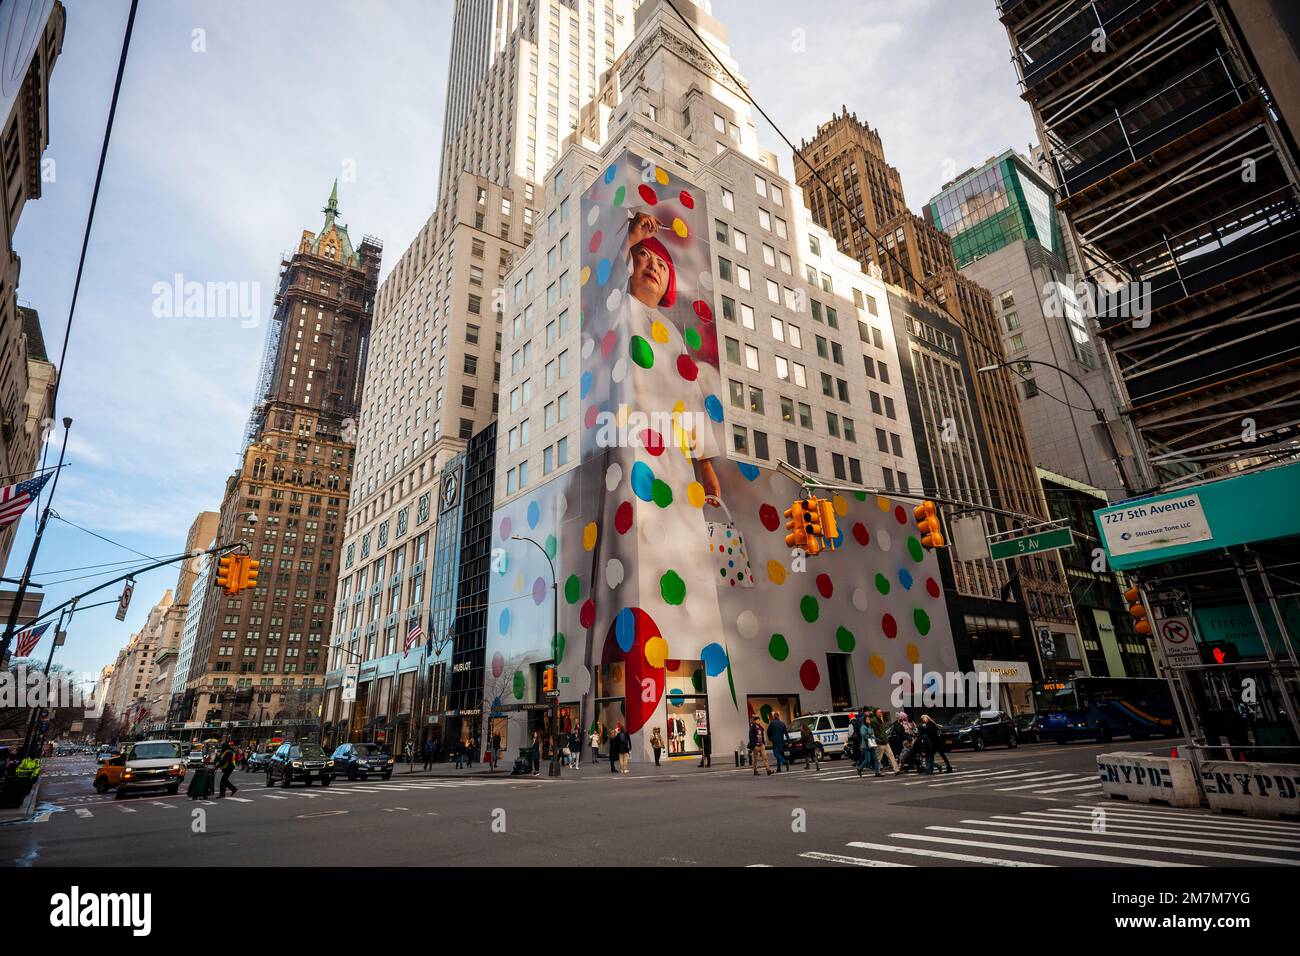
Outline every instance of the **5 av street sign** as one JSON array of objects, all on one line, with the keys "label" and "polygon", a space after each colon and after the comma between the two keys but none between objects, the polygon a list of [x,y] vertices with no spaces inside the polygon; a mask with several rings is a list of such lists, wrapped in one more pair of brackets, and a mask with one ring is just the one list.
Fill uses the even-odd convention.
[{"label": "5 av street sign", "polygon": [[1065,527],[1034,534],[1029,534],[997,541],[990,541],[989,548],[992,560],[1005,560],[1045,551],[1071,547],[1073,543],[1071,528]]}]

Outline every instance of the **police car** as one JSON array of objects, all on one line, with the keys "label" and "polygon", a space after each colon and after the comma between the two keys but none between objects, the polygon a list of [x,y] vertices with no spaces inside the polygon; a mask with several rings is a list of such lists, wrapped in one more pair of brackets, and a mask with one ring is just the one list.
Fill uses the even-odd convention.
[{"label": "police car", "polygon": [[788,734],[788,747],[792,759],[804,756],[801,741],[802,728],[806,724],[810,724],[816,744],[819,760],[843,757],[847,739],[851,731],[850,723],[853,715],[848,712],[836,712],[804,715],[793,719],[789,725]]}]

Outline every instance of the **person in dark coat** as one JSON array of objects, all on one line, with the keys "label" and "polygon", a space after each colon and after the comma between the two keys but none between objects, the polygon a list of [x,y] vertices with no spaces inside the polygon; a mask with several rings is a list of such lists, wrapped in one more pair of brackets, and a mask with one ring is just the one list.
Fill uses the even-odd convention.
[{"label": "person in dark coat", "polygon": [[626,729],[620,725],[616,736],[618,755],[619,771],[624,774],[628,774],[628,770],[631,748],[631,739]]},{"label": "person in dark coat", "polygon": [[785,749],[788,732],[787,727],[778,714],[774,714],[767,728],[767,735],[772,744],[776,767],[776,772],[780,773],[784,765],[788,771],[788,761],[786,760]]},{"label": "person in dark coat", "polygon": [[465,751],[464,741],[458,739],[453,746],[453,753],[455,761],[455,769],[463,769],[464,765]]},{"label": "person in dark coat", "polygon": [[232,796],[237,792],[238,788],[231,782],[230,778],[236,766],[235,751],[230,741],[226,741],[217,758],[216,765],[221,773],[219,789],[219,797],[224,797],[228,788]]},{"label": "person in dark coat", "polygon": [[607,741],[611,773],[618,773],[619,736],[621,733],[621,725],[616,725],[613,732]]},{"label": "person in dark coat", "polygon": [[942,732],[937,723],[927,715],[923,715],[919,731],[925,743],[926,773],[934,773],[934,759],[937,754],[945,765],[944,773],[952,773],[952,768],[946,754]]},{"label": "person in dark coat", "polygon": [[758,762],[761,760],[768,775],[773,773],[772,769],[767,765],[766,753],[764,739],[764,731],[758,716],[752,716],[749,732],[748,748],[750,752],[750,760],[754,775],[758,775]]},{"label": "person in dark coat", "polygon": [[431,769],[435,754],[435,747],[432,738],[426,738],[423,745],[423,769],[427,771]]},{"label": "person in dark coat", "polygon": [[805,759],[804,769],[809,769],[810,763],[815,764],[817,770],[820,771],[820,760],[815,737],[811,728],[811,720],[805,718],[800,729],[800,743]]},{"label": "person in dark coat", "polygon": [[541,735],[539,731],[535,731],[532,738],[530,753],[530,759],[534,776],[540,776],[541,742]]},{"label": "person in dark coat", "polygon": [[711,767],[711,741],[707,726],[703,726],[697,731],[700,740],[701,754],[701,760],[700,767]]}]

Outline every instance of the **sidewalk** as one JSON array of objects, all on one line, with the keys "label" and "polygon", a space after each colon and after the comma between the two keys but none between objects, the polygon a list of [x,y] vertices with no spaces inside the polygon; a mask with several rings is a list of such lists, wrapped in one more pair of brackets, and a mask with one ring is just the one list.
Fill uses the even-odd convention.
[{"label": "sidewalk", "polygon": [[[402,779],[430,778],[491,777],[509,776],[514,761],[502,758],[495,772],[489,771],[484,763],[476,762],[472,768],[456,769],[453,762],[438,762],[428,771],[423,770],[423,765],[418,760],[413,771],[408,771],[408,764],[400,762],[396,764],[391,782],[397,783]],[[669,759],[665,756],[657,768],[651,760],[643,763],[631,762],[629,769],[630,774],[641,776],[706,773],[737,769],[733,756],[730,752],[725,755],[725,761],[715,756],[709,768],[700,768],[698,756]],[[593,761],[585,755],[580,768],[577,772],[566,766],[561,772],[566,776],[570,775],[581,776],[592,771],[609,773],[609,761],[607,757],[600,757]],[[541,764],[541,776],[547,776],[549,761],[544,758]]]},{"label": "sidewalk", "polygon": [[33,813],[38,801],[44,777],[40,774],[23,804],[16,808],[0,809],[0,824],[20,822],[29,818]]}]

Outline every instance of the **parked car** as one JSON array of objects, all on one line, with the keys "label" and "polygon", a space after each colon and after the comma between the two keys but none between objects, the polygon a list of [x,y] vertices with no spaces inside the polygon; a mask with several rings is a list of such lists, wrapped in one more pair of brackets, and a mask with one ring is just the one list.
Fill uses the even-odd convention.
[{"label": "parked car", "polygon": [[282,787],[288,787],[296,781],[304,781],[309,787],[314,780],[319,780],[324,787],[332,783],[334,763],[325,750],[316,743],[284,743],[272,755],[266,765],[266,787],[278,784]]},{"label": "parked car", "polygon": [[806,723],[810,724],[816,743],[818,760],[837,759],[843,756],[853,714],[847,712],[804,715],[794,718],[788,726],[788,749],[791,759],[802,758],[803,750],[801,739],[802,726]]},{"label": "parked car", "polygon": [[1031,743],[1038,743],[1041,739],[1041,726],[1039,716],[1035,714],[1021,714],[1014,718],[1017,736],[1020,742]]},{"label": "parked car", "polygon": [[970,747],[977,751],[983,751],[988,745],[1001,744],[1013,749],[1019,743],[1014,722],[1002,711],[969,711],[955,714],[943,728],[943,741],[948,749]]},{"label": "parked car", "polygon": [[135,790],[164,789],[170,794],[177,794],[186,773],[182,755],[182,746],[178,741],[156,740],[133,743],[126,752],[112,757],[96,771],[94,789],[102,794],[113,788],[118,799]]},{"label": "parked car", "polygon": [[251,753],[248,757],[245,769],[249,773],[264,772],[272,755],[270,751],[258,751]]},{"label": "parked car", "polygon": [[370,743],[345,743],[336,748],[332,756],[335,776],[344,775],[350,780],[365,779],[370,775],[381,775],[386,780],[391,778],[395,762],[393,757],[382,745]]}]

